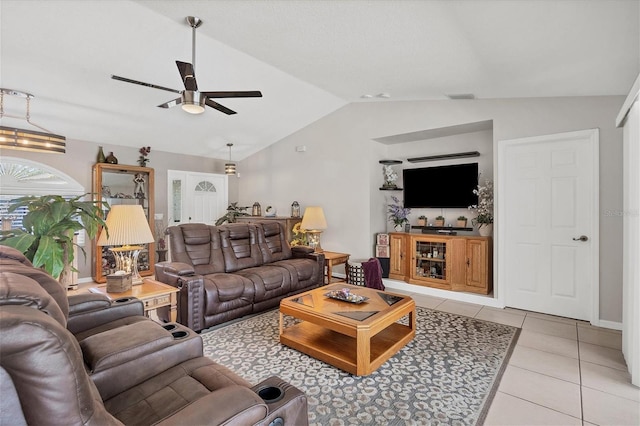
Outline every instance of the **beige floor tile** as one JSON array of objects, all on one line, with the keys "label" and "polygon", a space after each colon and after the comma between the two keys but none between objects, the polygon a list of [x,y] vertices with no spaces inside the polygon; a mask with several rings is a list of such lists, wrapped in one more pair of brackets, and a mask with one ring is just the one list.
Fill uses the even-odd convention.
[{"label": "beige floor tile", "polygon": [[440,304],[436,308],[437,310],[450,313],[464,316],[473,317],[479,312],[483,305],[479,305],[468,303],[450,300],[446,300]]},{"label": "beige floor tile", "polygon": [[624,360],[623,353],[619,350],[609,348],[584,342],[579,342],[579,356],[581,361],[585,361],[613,368],[620,370],[627,371],[627,366]]},{"label": "beige floor tile", "polygon": [[498,391],[495,397],[485,419],[484,426],[490,426],[507,425],[511,426],[520,425],[556,425],[560,426],[575,425],[582,425],[581,420],[567,415],[518,398]]},{"label": "beige floor tile", "polygon": [[527,316],[529,317],[547,320],[561,323],[571,325],[576,325],[577,323],[582,321],[564,317],[552,315],[535,312],[527,311]]},{"label": "beige floor tile", "polygon": [[523,329],[518,340],[517,345],[524,346],[572,358],[578,359],[578,344],[577,340],[572,340],[540,333]]},{"label": "beige floor tile", "polygon": [[587,421],[599,425],[629,425],[637,426],[640,422],[640,402],[630,400],[606,393],[588,388],[583,387],[582,391],[584,418]]},{"label": "beige floor tile", "polygon": [[425,295],[415,293],[410,295],[414,300],[417,306],[419,306],[431,309],[435,309],[439,305],[445,301],[446,299]]},{"label": "beige floor tile", "polygon": [[578,327],[578,340],[584,342],[620,350],[622,349],[622,334],[618,332],[605,331],[602,329],[598,328]]},{"label": "beige floor tile", "polygon": [[516,346],[508,364],[528,370],[577,384],[581,384],[580,377],[580,371],[578,359],[559,355],[523,346]]},{"label": "beige floor tile", "polygon": [[478,313],[475,318],[507,325],[520,328],[521,327],[526,315],[509,312],[499,309],[491,308],[484,306]]},{"label": "beige floor tile", "polygon": [[581,418],[581,404],[580,385],[510,365],[506,369],[499,386],[499,391],[560,412],[577,418]]},{"label": "beige floor tile", "polygon": [[588,362],[580,360],[582,383],[583,386],[639,402],[640,402],[640,388],[631,384],[631,377],[628,372]]},{"label": "beige floor tile", "polygon": [[575,324],[571,324],[534,317],[529,314],[527,314],[522,327],[523,329],[554,336],[570,339],[577,340],[577,332]]}]

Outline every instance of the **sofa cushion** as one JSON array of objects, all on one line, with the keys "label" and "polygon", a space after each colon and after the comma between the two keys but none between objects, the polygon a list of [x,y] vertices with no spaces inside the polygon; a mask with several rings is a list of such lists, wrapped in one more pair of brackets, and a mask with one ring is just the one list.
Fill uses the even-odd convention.
[{"label": "sofa cushion", "polygon": [[306,258],[293,258],[272,263],[272,265],[284,268],[291,274],[291,290],[294,291],[305,288],[314,283],[319,272],[319,263],[313,260]]},{"label": "sofa cushion", "polygon": [[217,229],[208,225],[207,224],[185,224],[178,226],[169,228],[170,238],[172,250],[171,254],[173,262],[182,262],[193,266],[195,273],[203,275],[219,272],[224,272],[225,268],[224,262],[221,251],[220,237]]},{"label": "sofa cushion", "polygon": [[286,238],[286,234],[280,223],[274,222],[261,222],[255,224],[259,239],[260,247],[264,263],[268,263],[291,258],[292,254],[290,246]]},{"label": "sofa cushion", "polygon": [[263,263],[262,255],[255,226],[250,224],[238,223],[217,227],[219,229],[226,272],[234,272],[243,269],[257,266]]},{"label": "sofa cushion", "polygon": [[0,273],[0,305],[19,305],[26,306],[43,311],[63,326],[66,326],[67,318],[53,297],[48,293],[34,280],[23,275],[10,272],[5,272],[3,267]]},{"label": "sofa cushion", "polygon": [[154,321],[144,321],[109,330],[86,338],[80,342],[85,361],[91,372],[98,372],[136,359],[170,345],[173,341],[172,335]]}]

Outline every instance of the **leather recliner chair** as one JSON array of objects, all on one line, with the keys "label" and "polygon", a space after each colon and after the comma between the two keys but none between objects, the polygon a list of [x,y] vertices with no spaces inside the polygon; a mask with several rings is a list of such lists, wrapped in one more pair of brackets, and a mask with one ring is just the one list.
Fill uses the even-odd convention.
[{"label": "leather recliner chair", "polygon": [[[60,293],[49,283],[51,291],[29,276],[29,265],[22,261],[24,274],[7,271],[4,262],[0,272],[0,424],[120,425],[125,424],[237,424],[242,425],[307,424],[307,399],[299,390],[276,377],[272,377],[254,386],[224,367],[202,356],[202,341],[199,335],[177,324],[160,325],[146,318],[117,327],[106,326],[107,331],[91,333],[79,342],[65,326],[67,319],[63,309],[58,303]],[[96,309],[98,316],[105,315],[102,309]]]}]

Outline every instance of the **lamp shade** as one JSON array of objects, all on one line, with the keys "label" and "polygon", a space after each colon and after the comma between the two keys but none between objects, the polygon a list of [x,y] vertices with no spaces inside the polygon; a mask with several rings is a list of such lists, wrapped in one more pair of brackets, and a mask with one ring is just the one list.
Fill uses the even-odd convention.
[{"label": "lamp shade", "polygon": [[[103,229],[98,239],[97,245],[102,246],[125,245],[134,245],[154,242],[154,237],[150,229],[149,224],[143,210],[142,206],[138,205],[114,205],[109,212],[106,221],[106,229]],[[106,230],[108,230],[108,238]]]},{"label": "lamp shade", "polygon": [[306,208],[302,219],[301,228],[307,230],[323,230],[327,228],[327,224],[324,213],[322,208],[317,206],[311,206]]}]

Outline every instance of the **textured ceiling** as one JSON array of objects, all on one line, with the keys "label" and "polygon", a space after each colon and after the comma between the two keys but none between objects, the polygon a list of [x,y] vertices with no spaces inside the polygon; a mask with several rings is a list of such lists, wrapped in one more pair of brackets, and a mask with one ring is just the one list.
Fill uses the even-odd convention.
[{"label": "textured ceiling", "polygon": [[[388,102],[419,99],[446,99],[446,95],[472,93],[478,98],[614,95],[625,95],[640,70],[639,2],[634,0],[552,1],[533,0],[491,1],[190,1],[26,1],[0,0],[0,87],[24,90],[37,95],[32,104],[33,121],[71,139],[130,146],[149,145],[158,150],[227,159],[227,142],[233,142],[236,161],[260,150],[350,102]],[[196,74],[200,90],[262,90],[264,98],[219,100],[239,113],[231,117],[210,109],[195,117],[177,108],[166,110],[155,106],[176,97],[168,92],[111,80],[111,73],[179,90],[183,87],[174,60],[191,61],[191,30],[184,21],[187,15],[199,16],[205,23],[198,29]],[[5,111],[14,115],[24,115],[24,103],[5,98]],[[21,122],[4,117],[3,125],[17,125]],[[374,96],[388,92],[389,99]]]}]

